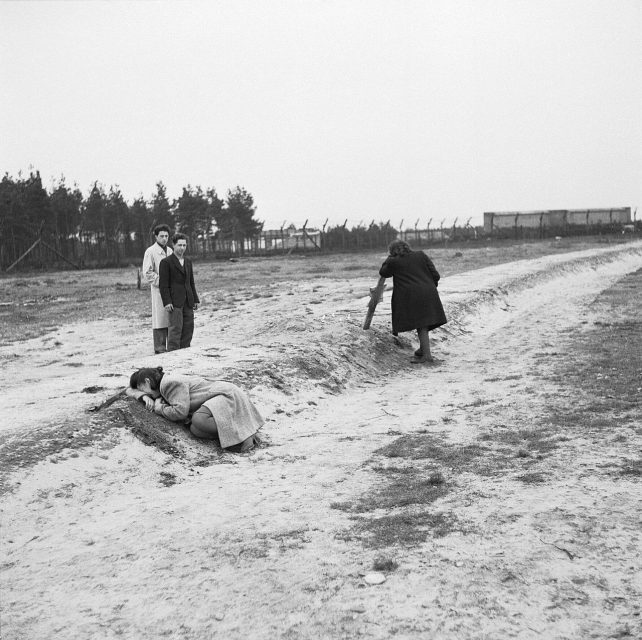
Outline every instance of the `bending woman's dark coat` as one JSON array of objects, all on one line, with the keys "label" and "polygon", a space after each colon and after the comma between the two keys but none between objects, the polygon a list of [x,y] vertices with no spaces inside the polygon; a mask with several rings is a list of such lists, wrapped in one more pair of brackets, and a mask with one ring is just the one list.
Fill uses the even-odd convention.
[{"label": "bending woman's dark coat", "polygon": [[393,334],[423,328],[434,329],[446,323],[447,319],[437,290],[437,286],[440,276],[429,257],[422,251],[412,251],[407,254],[387,258],[381,267],[379,274],[386,278],[393,277],[392,312],[392,324]]}]

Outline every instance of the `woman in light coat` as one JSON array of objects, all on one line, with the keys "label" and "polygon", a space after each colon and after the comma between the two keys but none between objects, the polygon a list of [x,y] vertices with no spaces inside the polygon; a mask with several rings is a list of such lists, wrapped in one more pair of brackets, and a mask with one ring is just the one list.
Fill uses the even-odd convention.
[{"label": "woman in light coat", "polygon": [[152,322],[154,349],[155,354],[167,352],[169,317],[169,313],[165,310],[159,290],[159,265],[162,260],[173,253],[172,249],[167,246],[170,231],[169,225],[157,225],[153,230],[156,242],[145,251],[142,270],[145,280],[150,284],[152,308]]},{"label": "woman in light coat", "polygon": [[132,374],[127,394],[142,401],[148,410],[175,422],[190,423],[190,431],[197,438],[218,440],[222,448],[237,446],[241,452],[251,449],[258,441],[257,432],[265,422],[245,392],[232,383],[221,381],[207,381],[199,377],[165,373],[161,367],[140,369]]}]

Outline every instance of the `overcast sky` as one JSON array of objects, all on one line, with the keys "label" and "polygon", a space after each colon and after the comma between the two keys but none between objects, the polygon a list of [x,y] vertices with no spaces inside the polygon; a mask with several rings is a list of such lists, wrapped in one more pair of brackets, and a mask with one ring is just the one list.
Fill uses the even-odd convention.
[{"label": "overcast sky", "polygon": [[239,184],[252,193],[266,228],[280,227],[284,221],[312,225],[385,221],[407,225],[471,220],[480,225],[484,211],[631,206],[642,204],[642,0],[445,0],[244,0],[188,2],[0,2],[0,31],[0,169],[12,175],[38,168],[46,184],[62,174],[86,194],[94,180],[120,187],[129,201],[141,194],[148,199],[161,179],[173,199],[186,184],[215,187],[220,195]]}]

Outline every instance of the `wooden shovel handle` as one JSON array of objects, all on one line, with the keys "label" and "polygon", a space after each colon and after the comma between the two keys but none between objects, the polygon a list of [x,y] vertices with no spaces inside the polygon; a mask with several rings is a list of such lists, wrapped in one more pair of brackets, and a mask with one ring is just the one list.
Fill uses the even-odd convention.
[{"label": "wooden shovel handle", "polygon": [[386,286],[384,277],[380,277],[376,286],[370,290],[371,296],[369,301],[367,314],[363,325],[363,329],[366,330],[370,328],[371,322],[375,312],[376,307],[379,302],[380,301]]}]

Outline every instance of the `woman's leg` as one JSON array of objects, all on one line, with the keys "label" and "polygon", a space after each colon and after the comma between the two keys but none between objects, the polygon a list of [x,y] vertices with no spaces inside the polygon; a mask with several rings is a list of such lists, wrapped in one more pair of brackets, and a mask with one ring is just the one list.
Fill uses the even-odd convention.
[{"label": "woman's leg", "polygon": [[[210,410],[205,406],[201,406],[193,415],[190,430],[195,437],[205,439],[218,439],[218,431],[214,417]],[[254,436],[251,436],[237,445],[239,452],[245,452],[253,448],[256,443]]]},{"label": "woman's leg", "polygon": [[[423,356],[423,353],[421,347],[421,343],[420,346],[414,353],[414,356],[419,357]],[[419,340],[421,339],[420,334],[421,330],[419,329],[417,329],[417,335]]]},{"label": "woman's leg", "polygon": [[202,405],[193,415],[190,430],[195,437],[205,439],[216,439],[218,432],[215,420],[212,414],[208,408]]},{"label": "woman's leg", "polygon": [[416,329],[419,337],[421,356],[416,356],[411,360],[413,363],[417,363],[432,362],[433,360],[430,349],[429,336],[429,330],[426,328]]}]

